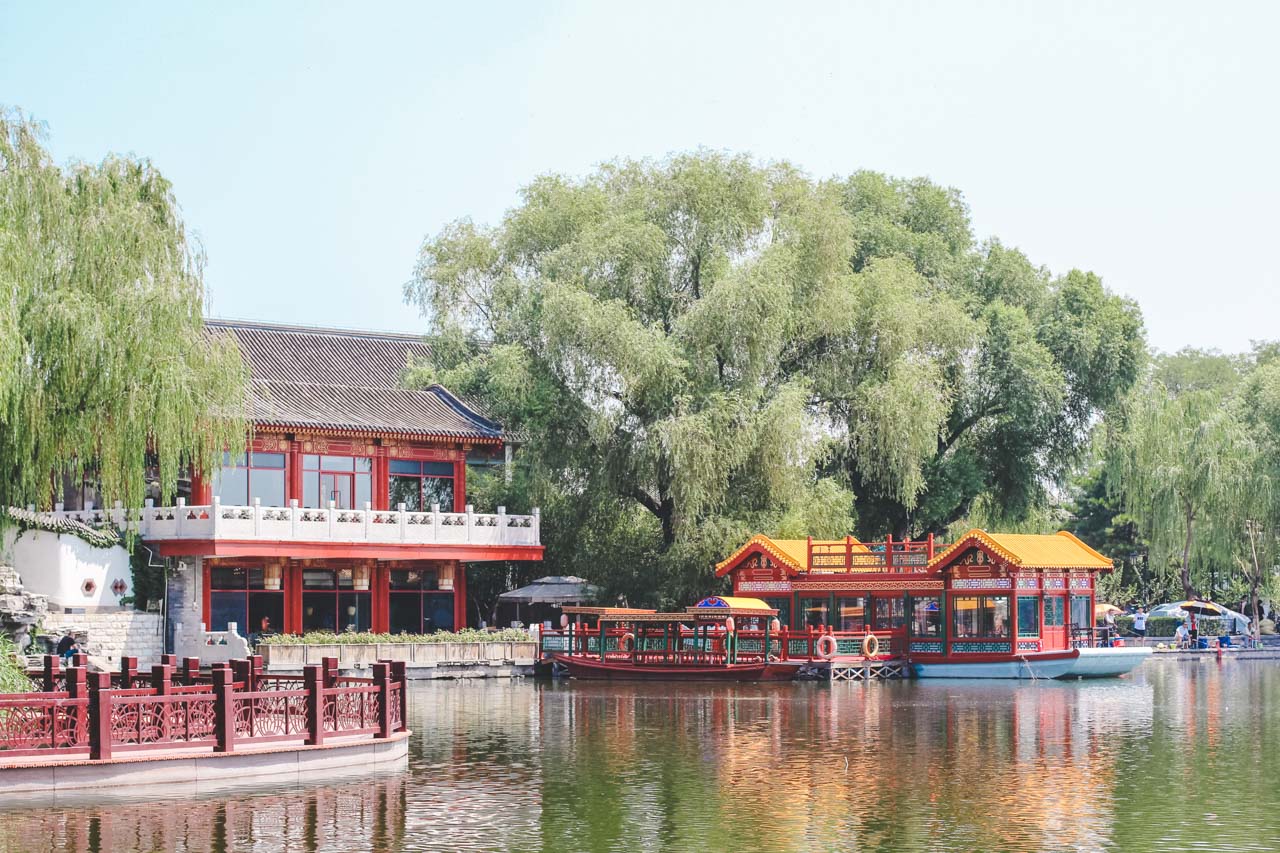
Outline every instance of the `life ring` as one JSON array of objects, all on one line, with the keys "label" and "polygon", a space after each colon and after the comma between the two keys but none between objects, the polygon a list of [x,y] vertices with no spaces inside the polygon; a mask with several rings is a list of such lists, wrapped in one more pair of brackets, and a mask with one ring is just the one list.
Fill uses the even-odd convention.
[{"label": "life ring", "polygon": [[868,633],[863,641],[862,650],[863,657],[875,657],[879,651],[879,642],[877,637],[872,633]]},{"label": "life ring", "polygon": [[817,641],[815,645],[815,650],[818,656],[826,659],[830,659],[835,655],[837,648],[836,639],[830,635],[823,635]]},{"label": "life ring", "polygon": [[635,644],[635,638],[633,634],[629,632],[622,635],[619,640],[619,648],[621,651],[628,652],[633,651]]}]

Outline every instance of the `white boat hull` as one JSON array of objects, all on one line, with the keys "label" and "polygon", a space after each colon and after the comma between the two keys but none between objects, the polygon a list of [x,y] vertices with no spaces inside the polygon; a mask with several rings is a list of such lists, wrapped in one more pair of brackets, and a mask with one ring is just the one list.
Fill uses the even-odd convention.
[{"label": "white boat hull", "polygon": [[1024,659],[1000,661],[921,663],[913,661],[912,666],[918,678],[949,678],[1048,679],[1065,677],[1076,662],[1076,657],[1058,657],[1047,659],[1039,659],[1034,655],[1027,655]]},{"label": "white boat hull", "polygon": [[1137,647],[1120,648],[1085,648],[1077,650],[1078,654],[1072,656],[1044,658],[1029,654],[1018,659],[999,661],[950,661],[935,663],[912,662],[911,666],[918,678],[973,678],[1024,679],[1085,678],[1116,677],[1132,671],[1151,655],[1152,649]]},{"label": "white boat hull", "polygon": [[1143,663],[1152,653],[1153,649],[1142,647],[1119,647],[1115,648],[1082,648],[1071,669],[1064,677],[1071,678],[1088,678],[1115,677],[1128,673]]}]

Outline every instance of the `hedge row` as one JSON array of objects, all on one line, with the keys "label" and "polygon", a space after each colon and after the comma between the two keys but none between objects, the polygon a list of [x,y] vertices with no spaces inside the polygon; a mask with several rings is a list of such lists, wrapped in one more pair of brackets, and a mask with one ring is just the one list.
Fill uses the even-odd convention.
[{"label": "hedge row", "polygon": [[[1177,627],[1183,620],[1173,617],[1148,617],[1145,636],[1161,638],[1174,636]],[[1222,620],[1217,617],[1197,617],[1197,627],[1202,636],[1217,636],[1222,628]],[[1116,616],[1116,625],[1121,634],[1132,634],[1133,619],[1131,615]]]},{"label": "hedge row", "polygon": [[427,644],[531,641],[531,635],[523,630],[509,628],[494,632],[472,629],[466,629],[456,632],[442,631],[429,634],[388,634],[365,632],[346,632],[339,634],[328,632],[311,632],[299,635],[279,634],[262,637],[261,643],[275,645],[302,645],[306,644],[325,645],[356,644]]}]

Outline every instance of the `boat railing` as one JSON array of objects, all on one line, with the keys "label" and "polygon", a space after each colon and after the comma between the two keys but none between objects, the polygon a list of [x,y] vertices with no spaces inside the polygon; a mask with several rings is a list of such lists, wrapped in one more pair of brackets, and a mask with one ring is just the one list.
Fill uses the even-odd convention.
[{"label": "boat railing", "polygon": [[645,663],[722,664],[729,658],[736,662],[760,661],[766,657],[780,661],[814,661],[826,659],[818,645],[825,635],[835,640],[834,657],[862,656],[866,636],[875,634],[878,644],[877,656],[892,656],[902,653],[902,639],[888,632],[836,631],[814,627],[768,631],[762,628],[744,628],[736,630],[728,644],[723,626],[685,627],[675,628],[642,622],[632,626],[622,622],[604,629],[582,623],[562,629],[544,629],[540,634],[540,652],[548,656],[559,653],[605,660],[623,660]]},{"label": "boat railing", "polygon": [[850,537],[834,541],[814,541],[810,536],[807,543],[809,573],[821,574],[858,572],[875,573],[924,573],[935,555],[948,547],[935,541],[930,533],[925,539],[916,541],[908,540],[896,540],[890,535],[882,541],[864,543]]}]

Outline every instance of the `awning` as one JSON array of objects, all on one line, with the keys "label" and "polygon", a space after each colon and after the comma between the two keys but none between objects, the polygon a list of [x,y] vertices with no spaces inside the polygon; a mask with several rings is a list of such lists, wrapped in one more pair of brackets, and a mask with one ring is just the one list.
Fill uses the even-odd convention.
[{"label": "awning", "polygon": [[551,576],[538,579],[526,586],[503,593],[499,597],[499,602],[514,604],[574,604],[594,600],[599,593],[599,588],[578,577],[570,576]]}]

